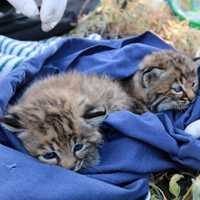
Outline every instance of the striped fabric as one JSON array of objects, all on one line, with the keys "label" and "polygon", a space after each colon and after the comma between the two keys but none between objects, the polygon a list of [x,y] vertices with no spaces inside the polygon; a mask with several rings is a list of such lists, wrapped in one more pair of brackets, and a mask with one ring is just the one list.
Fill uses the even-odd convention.
[{"label": "striped fabric", "polygon": [[[3,36],[0,35],[0,78],[4,77],[5,76],[14,69],[18,67],[21,63],[33,57],[37,54],[42,52],[44,50],[50,46],[51,46],[59,40],[62,38],[60,37],[53,37],[47,40],[43,40],[38,42],[36,41],[20,41]],[[97,34],[91,34],[88,38],[88,39],[95,40],[100,40],[101,36]]]},{"label": "striped fabric", "polygon": [[59,37],[54,37],[50,39],[37,42],[29,41],[20,41],[3,36],[0,36],[0,78],[4,77],[5,76],[14,69],[18,67],[21,63],[29,59],[42,51],[47,48],[48,48],[49,45],[54,45],[52,44],[61,38]]}]

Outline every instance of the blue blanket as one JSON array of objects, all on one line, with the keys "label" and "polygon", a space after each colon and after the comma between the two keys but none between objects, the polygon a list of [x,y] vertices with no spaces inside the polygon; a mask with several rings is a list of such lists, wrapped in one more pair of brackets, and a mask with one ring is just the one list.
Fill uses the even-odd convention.
[{"label": "blue blanket", "polygon": [[[11,133],[0,127],[0,200],[82,200],[123,200],[144,199],[148,192],[148,178],[151,173],[172,168],[182,168],[186,167],[200,170],[200,141],[194,139],[183,131],[186,125],[200,117],[200,97],[198,97],[194,104],[188,108],[186,112],[178,113],[168,112],[156,114],[148,113],[141,115],[137,115],[127,111],[123,111],[110,114],[105,120],[103,124],[107,137],[101,151],[101,163],[96,167],[82,171],[81,174],[56,166],[51,166],[40,162],[28,155],[23,147],[16,137]],[[88,39],[68,38],[57,37],[46,41],[36,42],[21,42],[3,37],[0,38],[0,46],[2,57],[0,63],[4,57],[10,58],[0,66],[0,90],[0,115],[4,114],[9,103],[14,103],[23,92],[26,87],[38,78],[50,74],[61,73],[69,70],[76,69],[84,73],[89,73],[106,74],[115,79],[121,79],[132,75],[137,70],[138,64],[145,55],[161,49],[173,49],[159,38],[150,32],[147,32],[137,37],[133,37],[117,40],[103,40],[97,41]]]}]

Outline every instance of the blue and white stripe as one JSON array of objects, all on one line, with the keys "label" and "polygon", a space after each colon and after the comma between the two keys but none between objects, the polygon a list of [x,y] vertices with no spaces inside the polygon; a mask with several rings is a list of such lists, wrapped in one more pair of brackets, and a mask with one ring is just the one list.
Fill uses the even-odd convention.
[{"label": "blue and white stripe", "polygon": [[[0,80],[3,76],[4,77],[14,69],[20,66],[20,64],[35,56],[36,54],[40,53],[46,49],[46,48],[54,46],[58,41],[58,40],[62,40],[62,37],[53,37],[49,39],[40,41],[20,41],[13,39],[0,35]],[[92,34],[87,38],[93,40],[98,40],[102,39],[100,35],[96,34]]]},{"label": "blue and white stripe", "polygon": [[59,37],[54,37],[47,40],[39,41],[40,42],[26,41],[20,41],[3,36],[0,36],[0,78],[4,77],[14,69],[18,67],[23,62],[29,59],[50,46],[54,45],[54,41],[55,42],[61,38]]}]

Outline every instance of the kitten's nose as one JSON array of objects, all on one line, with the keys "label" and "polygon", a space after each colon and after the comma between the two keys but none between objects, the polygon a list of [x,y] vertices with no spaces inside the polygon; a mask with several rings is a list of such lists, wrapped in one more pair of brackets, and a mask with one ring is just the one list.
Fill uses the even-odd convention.
[{"label": "kitten's nose", "polygon": [[64,159],[66,158],[62,159],[61,160],[60,165],[68,169],[69,169],[73,170],[75,166],[76,160],[76,159],[72,157],[73,158],[67,157],[69,158]]},{"label": "kitten's nose", "polygon": [[187,89],[186,94],[190,102],[192,102],[195,97],[195,94],[193,90],[188,90]]}]

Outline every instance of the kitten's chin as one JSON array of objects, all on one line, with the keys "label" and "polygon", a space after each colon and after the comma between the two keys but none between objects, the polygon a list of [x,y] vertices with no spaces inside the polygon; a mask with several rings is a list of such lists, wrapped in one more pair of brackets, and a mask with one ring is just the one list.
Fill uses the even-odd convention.
[{"label": "kitten's chin", "polygon": [[175,110],[180,111],[184,110],[188,108],[190,104],[188,103],[186,104],[175,104],[171,105],[167,104],[161,104],[157,106],[156,111],[157,112],[162,112],[171,110]]},{"label": "kitten's chin", "polygon": [[176,109],[180,111],[184,110],[188,108],[190,104],[186,104],[188,105],[181,105],[177,106],[177,108]]}]

